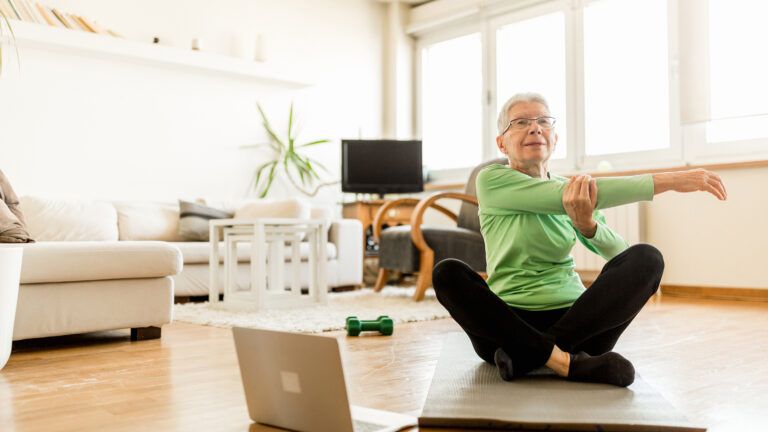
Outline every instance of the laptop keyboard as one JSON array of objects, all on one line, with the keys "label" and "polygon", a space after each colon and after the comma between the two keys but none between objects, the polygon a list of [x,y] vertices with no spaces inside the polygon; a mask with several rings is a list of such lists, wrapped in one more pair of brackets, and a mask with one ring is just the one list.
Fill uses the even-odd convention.
[{"label": "laptop keyboard", "polygon": [[353,420],[353,427],[355,432],[372,432],[379,431],[387,427],[385,425],[379,424],[366,422],[361,420]]}]

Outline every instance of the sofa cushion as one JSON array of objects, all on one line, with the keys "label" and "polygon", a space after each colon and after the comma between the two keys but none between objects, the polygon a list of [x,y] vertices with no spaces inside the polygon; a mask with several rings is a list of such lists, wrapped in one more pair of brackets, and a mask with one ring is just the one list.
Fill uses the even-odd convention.
[{"label": "sofa cushion", "polygon": [[118,216],[119,240],[154,240],[175,242],[184,240],[178,233],[179,215],[178,203],[140,202],[123,201],[114,203]]},{"label": "sofa cushion", "polygon": [[228,212],[195,202],[179,200],[179,208],[180,214],[178,228],[179,226],[179,234],[184,240],[191,241],[208,241],[210,236],[209,221],[215,219],[225,219],[233,217],[234,212]]},{"label": "sofa cushion", "polygon": [[154,278],[175,275],[181,271],[183,265],[181,253],[178,248],[166,242],[150,241],[112,241],[88,242],[73,241],[69,242],[41,242],[24,245],[21,278],[21,284],[123,279]]},{"label": "sofa cushion", "polygon": [[[210,242],[176,242],[172,244],[181,251],[183,258],[185,264],[209,263],[210,247]],[[250,244],[246,243],[238,243],[237,248],[238,262],[249,262],[251,253]],[[329,260],[337,258],[337,249],[335,244],[331,243],[327,243],[326,250],[326,258]],[[307,260],[309,253],[309,243],[301,242],[299,248],[302,261]],[[224,242],[219,243],[219,252],[220,262],[223,262],[224,248]],[[292,253],[290,246],[285,246],[284,256],[288,259]]]},{"label": "sofa cushion", "polygon": [[66,200],[55,200],[29,196],[25,196],[20,199],[20,209],[24,215],[30,235],[37,241],[114,241],[118,240],[118,226],[117,213],[112,203],[101,201]]}]

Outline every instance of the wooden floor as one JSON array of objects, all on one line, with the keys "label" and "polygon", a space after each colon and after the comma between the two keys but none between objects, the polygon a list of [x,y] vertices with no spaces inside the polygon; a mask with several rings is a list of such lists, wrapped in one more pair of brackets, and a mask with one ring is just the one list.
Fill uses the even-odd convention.
[{"label": "wooden floor", "polygon": [[[162,340],[130,342],[127,331],[17,343],[7,367],[0,373],[0,431],[81,431],[85,430],[208,431],[233,431],[262,430],[248,421],[230,330],[179,323],[164,327]],[[634,363],[639,374],[692,420],[714,431],[768,431],[768,303],[757,303],[656,298],[639,314],[616,348]],[[341,339],[353,404],[419,415],[441,347],[441,336],[459,329],[450,319],[396,326],[395,336],[347,338],[341,333],[327,334]]]}]

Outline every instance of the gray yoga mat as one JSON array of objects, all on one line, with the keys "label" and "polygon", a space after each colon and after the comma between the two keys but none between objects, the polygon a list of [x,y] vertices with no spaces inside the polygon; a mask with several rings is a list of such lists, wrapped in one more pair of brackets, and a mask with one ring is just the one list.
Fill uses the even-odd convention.
[{"label": "gray yoga mat", "polygon": [[503,382],[494,366],[482,361],[475,353],[467,336],[460,332],[446,337],[419,421],[419,427],[451,427],[519,429],[563,431],[649,431],[702,432],[707,428],[694,426],[638,375],[631,386],[623,388],[602,384],[569,382],[556,376],[547,367],[512,382]]}]

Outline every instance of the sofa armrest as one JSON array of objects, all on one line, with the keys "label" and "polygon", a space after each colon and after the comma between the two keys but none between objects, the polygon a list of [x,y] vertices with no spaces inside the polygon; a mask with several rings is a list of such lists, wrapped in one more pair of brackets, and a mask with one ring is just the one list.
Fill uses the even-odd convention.
[{"label": "sofa armrest", "polygon": [[337,250],[338,272],[338,280],[335,286],[358,285],[362,284],[363,270],[363,232],[362,223],[356,219],[336,219],[331,221],[328,241],[336,245]]}]

